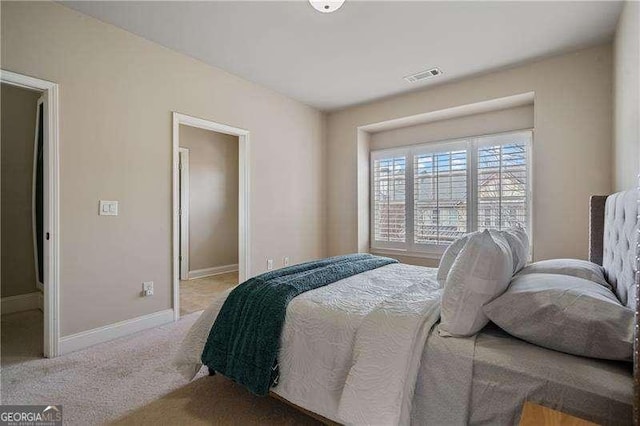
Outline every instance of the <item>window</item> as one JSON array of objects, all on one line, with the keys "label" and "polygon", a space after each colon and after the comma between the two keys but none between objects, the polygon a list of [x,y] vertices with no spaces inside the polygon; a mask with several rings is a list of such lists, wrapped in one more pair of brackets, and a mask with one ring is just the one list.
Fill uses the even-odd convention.
[{"label": "window", "polygon": [[373,162],[373,177],[375,196],[375,200],[373,212],[375,226],[375,240],[387,243],[406,243],[406,213],[405,209],[406,197],[406,159],[403,155],[395,157],[390,155]]},{"label": "window", "polygon": [[422,147],[408,153],[412,157],[413,167],[414,197],[413,202],[414,224],[414,243],[422,245],[433,245],[448,244],[467,231],[467,187],[468,183],[467,150],[465,144],[451,144],[447,146],[439,145]]},{"label": "window", "polygon": [[530,190],[530,149],[533,131],[519,131],[510,133],[476,137],[371,152],[371,182],[372,186],[371,207],[371,245],[373,249],[395,249],[414,253],[439,254],[452,242],[461,235],[475,230],[508,228],[519,224],[529,230],[531,221]]}]

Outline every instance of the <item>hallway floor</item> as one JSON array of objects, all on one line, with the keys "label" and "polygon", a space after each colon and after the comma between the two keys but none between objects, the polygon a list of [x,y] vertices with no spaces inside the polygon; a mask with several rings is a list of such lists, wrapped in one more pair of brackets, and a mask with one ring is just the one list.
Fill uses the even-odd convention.
[{"label": "hallway floor", "polygon": [[222,292],[239,284],[238,279],[238,272],[231,272],[213,276],[190,280],[180,281],[180,316],[206,309],[211,302],[212,299]]},{"label": "hallway floor", "polygon": [[2,368],[32,360],[41,359],[43,356],[43,314],[41,310],[32,310],[7,314],[1,316],[0,332],[1,336],[0,347],[0,365]]}]

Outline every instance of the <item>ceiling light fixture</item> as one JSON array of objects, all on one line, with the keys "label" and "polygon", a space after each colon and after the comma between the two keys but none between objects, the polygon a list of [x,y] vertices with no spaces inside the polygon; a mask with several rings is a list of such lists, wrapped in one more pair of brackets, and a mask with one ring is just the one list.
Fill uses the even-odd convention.
[{"label": "ceiling light fixture", "polygon": [[328,0],[324,1],[316,0],[309,0],[309,2],[313,8],[320,12],[325,13],[329,13],[333,12],[337,10],[344,4],[345,0]]}]

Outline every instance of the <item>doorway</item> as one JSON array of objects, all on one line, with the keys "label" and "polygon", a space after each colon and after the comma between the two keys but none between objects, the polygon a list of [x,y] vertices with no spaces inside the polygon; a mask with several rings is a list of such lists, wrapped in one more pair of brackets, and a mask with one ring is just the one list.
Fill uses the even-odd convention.
[{"label": "doorway", "polygon": [[41,357],[54,357],[58,355],[59,328],[58,323],[58,254],[59,250],[58,213],[58,84],[2,70],[0,76],[2,91],[2,304],[2,366]]},{"label": "doorway", "polygon": [[173,300],[174,318],[206,308],[216,295],[246,279],[248,268],[248,151],[249,135],[248,131],[181,114],[174,113],[173,119],[174,175],[174,247]]}]

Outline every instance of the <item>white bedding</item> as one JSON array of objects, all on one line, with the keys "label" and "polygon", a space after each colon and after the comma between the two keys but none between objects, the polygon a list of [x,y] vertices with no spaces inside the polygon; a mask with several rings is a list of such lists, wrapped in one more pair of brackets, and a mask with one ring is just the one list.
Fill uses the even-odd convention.
[{"label": "white bedding", "polygon": [[[273,391],[293,403],[337,422],[349,424],[408,424],[413,392],[425,341],[432,326],[438,320],[441,290],[435,279],[436,269],[400,264],[392,264],[342,280],[330,285],[307,292],[293,299],[288,306],[283,330],[279,357],[280,379]],[[190,378],[201,368],[200,357],[210,329],[226,297],[225,293],[203,313],[187,335],[175,359],[175,364],[184,375]]]},{"label": "white bedding", "polygon": [[[530,400],[608,425],[626,424],[630,422],[633,391],[630,364],[616,363],[573,356],[535,346],[490,328],[470,338],[441,338],[434,323],[438,319],[440,291],[435,279],[436,269],[399,264],[392,264],[305,293],[293,299],[288,307],[281,343],[279,384],[271,390],[301,407],[340,423],[385,425],[390,424],[447,425],[482,424],[510,425],[518,421],[523,401]],[[192,378],[201,368],[200,357],[210,329],[226,297],[225,293],[203,313],[186,336],[175,358],[175,364],[188,379]]]}]

